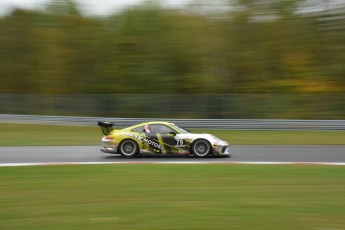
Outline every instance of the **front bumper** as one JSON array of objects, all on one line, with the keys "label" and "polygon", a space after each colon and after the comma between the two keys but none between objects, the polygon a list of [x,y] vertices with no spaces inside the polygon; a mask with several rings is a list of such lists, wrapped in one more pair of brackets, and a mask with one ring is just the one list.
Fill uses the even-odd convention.
[{"label": "front bumper", "polygon": [[214,154],[216,155],[227,156],[231,156],[230,145],[227,145],[223,146],[216,146],[214,150]]}]

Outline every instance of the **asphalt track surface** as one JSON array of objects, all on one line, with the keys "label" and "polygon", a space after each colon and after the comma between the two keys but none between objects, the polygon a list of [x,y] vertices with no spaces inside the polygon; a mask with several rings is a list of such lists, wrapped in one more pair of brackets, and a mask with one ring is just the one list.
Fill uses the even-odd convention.
[{"label": "asphalt track surface", "polygon": [[170,163],[177,162],[191,163],[195,162],[214,163],[233,163],[250,162],[257,163],[272,162],[281,163],[285,162],[294,163],[329,163],[331,162],[345,164],[345,145],[237,145],[232,147],[232,157],[222,157],[196,158],[192,156],[181,156],[177,157],[165,156],[143,156],[131,159],[121,157],[120,155],[108,154],[100,152],[100,147],[96,146],[38,146],[4,147],[0,147],[0,165],[4,165],[12,163],[42,163],[46,164],[80,163],[90,163],[94,162],[101,163],[154,163],[163,162]]}]

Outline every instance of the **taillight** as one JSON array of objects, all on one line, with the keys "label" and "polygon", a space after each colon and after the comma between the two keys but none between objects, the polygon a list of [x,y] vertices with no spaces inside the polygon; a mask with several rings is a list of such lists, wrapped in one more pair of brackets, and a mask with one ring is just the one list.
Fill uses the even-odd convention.
[{"label": "taillight", "polygon": [[106,139],[114,139],[114,137],[110,135],[106,136]]}]

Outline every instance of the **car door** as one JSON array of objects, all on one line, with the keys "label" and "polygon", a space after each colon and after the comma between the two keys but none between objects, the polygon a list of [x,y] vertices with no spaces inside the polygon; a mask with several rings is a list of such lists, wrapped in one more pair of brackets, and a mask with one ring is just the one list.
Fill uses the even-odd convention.
[{"label": "car door", "polygon": [[144,125],[133,129],[131,131],[136,133],[135,135],[135,139],[140,143],[140,147],[142,151],[142,152],[154,154],[159,154],[163,153],[163,146],[160,142],[157,136],[157,134],[150,131],[150,126],[148,125]]},{"label": "car door", "polygon": [[179,144],[175,138],[176,136],[176,131],[168,126],[163,124],[152,124],[151,123],[150,128],[151,133],[149,134],[150,138],[154,138],[163,146],[162,153],[163,154],[172,154],[179,153],[179,149],[176,146],[181,143],[179,139]]}]

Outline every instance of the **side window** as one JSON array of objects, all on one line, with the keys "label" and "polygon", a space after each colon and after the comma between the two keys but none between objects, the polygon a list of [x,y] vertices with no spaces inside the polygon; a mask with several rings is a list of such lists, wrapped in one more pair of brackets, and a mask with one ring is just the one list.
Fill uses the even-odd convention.
[{"label": "side window", "polygon": [[155,125],[150,125],[151,132],[153,133],[168,134],[171,132],[175,132],[174,130],[169,127],[165,125],[157,125],[153,124]]},{"label": "side window", "polygon": [[143,133],[144,132],[143,129],[144,131],[144,126],[140,126],[140,127],[135,128],[130,131],[135,132]]}]

